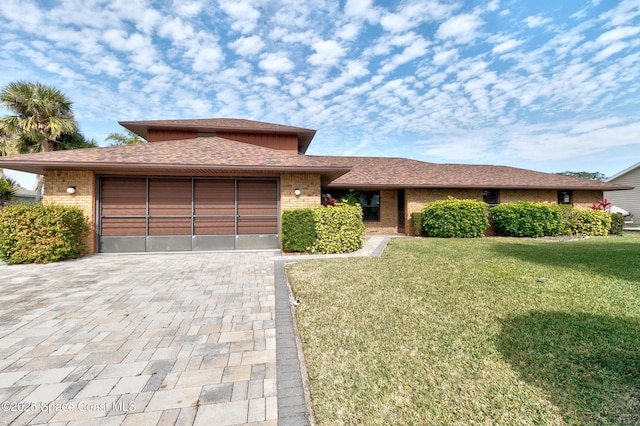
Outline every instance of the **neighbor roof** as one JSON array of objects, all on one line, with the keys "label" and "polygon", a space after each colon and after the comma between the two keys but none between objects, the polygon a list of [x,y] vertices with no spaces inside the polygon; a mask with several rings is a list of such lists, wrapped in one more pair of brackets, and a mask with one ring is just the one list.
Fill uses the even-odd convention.
[{"label": "neighbor roof", "polygon": [[452,164],[439,164],[401,158],[375,157],[363,157],[316,156],[333,165],[351,166],[351,171],[331,182],[328,187],[357,188],[472,188],[485,189],[537,189],[570,190],[619,190],[632,188],[615,184],[504,166]]},{"label": "neighbor roof", "polygon": [[102,173],[116,172],[121,173],[174,174],[197,175],[298,172],[299,173],[320,173],[325,183],[349,171],[347,166],[329,164],[324,159],[293,154],[249,144],[216,137],[201,138],[130,145],[68,150],[0,157],[0,167],[41,174],[46,170],[92,170]]},{"label": "neighbor roof", "polygon": [[605,181],[609,182],[613,182],[612,181],[617,179],[622,176],[627,174],[639,168],[640,166],[640,162],[639,162],[635,164],[610,177]]},{"label": "neighbor roof", "polygon": [[316,132],[316,130],[244,119],[226,118],[210,118],[206,119],[155,120],[145,121],[122,121],[118,123],[122,126],[148,140],[148,133],[150,129],[161,130],[191,130],[200,133],[212,133],[214,136],[216,132],[244,133],[251,132],[273,134],[290,134],[298,136],[298,152],[305,153]]}]

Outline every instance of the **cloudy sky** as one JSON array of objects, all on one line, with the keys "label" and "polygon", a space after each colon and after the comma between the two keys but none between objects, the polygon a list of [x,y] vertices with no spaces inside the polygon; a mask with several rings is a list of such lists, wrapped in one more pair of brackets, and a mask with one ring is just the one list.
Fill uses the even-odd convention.
[{"label": "cloudy sky", "polygon": [[82,133],[102,144],[107,133],[123,131],[116,121],[133,120],[218,117],[244,118],[318,129],[308,153],[405,157],[435,162],[509,165],[550,172],[587,170],[612,175],[640,161],[640,0],[473,0],[338,0],[165,0],[1,0],[0,5],[0,86],[19,79],[40,82],[60,88],[71,98]]}]

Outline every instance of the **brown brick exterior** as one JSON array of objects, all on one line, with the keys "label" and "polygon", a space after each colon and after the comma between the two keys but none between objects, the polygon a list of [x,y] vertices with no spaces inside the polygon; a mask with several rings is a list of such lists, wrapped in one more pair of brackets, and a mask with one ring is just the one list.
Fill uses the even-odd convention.
[{"label": "brown brick exterior", "polygon": [[[83,254],[91,254],[96,252],[96,232],[95,228],[96,218],[95,205],[96,207],[96,185],[94,172],[90,171],[73,171],[56,170],[52,171],[47,171],[44,176],[44,190],[43,203],[49,203],[61,205],[77,206],[83,211],[90,228],[86,241],[86,248]],[[75,186],[76,190],[75,194],[68,194],[66,189],[70,186]]]},{"label": "brown brick exterior", "polygon": [[[280,203],[281,211],[302,208],[310,208],[320,205],[321,201],[321,179],[319,174],[308,174],[286,173],[281,175],[280,184]],[[295,189],[300,189],[301,193],[298,197],[294,193]]]},{"label": "brown brick exterior", "polygon": [[395,190],[380,190],[380,222],[365,222],[366,232],[372,234],[394,234],[398,232],[398,192]]}]

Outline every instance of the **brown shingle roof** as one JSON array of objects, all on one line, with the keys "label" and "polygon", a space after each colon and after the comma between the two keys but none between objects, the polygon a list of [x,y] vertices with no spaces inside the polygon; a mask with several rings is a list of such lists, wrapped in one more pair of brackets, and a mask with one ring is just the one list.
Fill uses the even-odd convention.
[{"label": "brown shingle roof", "polygon": [[103,173],[112,172],[163,173],[197,175],[204,174],[306,172],[321,173],[327,179],[333,179],[347,172],[350,168],[329,164],[324,159],[293,154],[249,144],[216,137],[159,142],[138,145],[118,146],[38,153],[4,157],[0,157],[0,167],[42,174],[44,170],[64,169],[71,170],[93,170]]},{"label": "brown shingle roof", "polygon": [[570,190],[618,190],[632,188],[608,183],[504,166],[451,164],[439,164],[401,158],[373,157],[361,157],[317,156],[330,163],[336,165],[351,166],[351,171],[330,183],[328,187],[357,188],[468,188],[493,189],[547,189]]},{"label": "brown shingle roof", "polygon": [[295,134],[298,138],[298,149],[302,154],[306,151],[316,132],[315,130],[290,126],[244,119],[226,118],[208,118],[206,119],[155,120],[139,121],[121,121],[119,124],[146,139],[148,139],[148,133],[149,129],[167,130],[192,130],[201,133],[215,133],[219,131],[223,131],[227,132],[285,134]]}]

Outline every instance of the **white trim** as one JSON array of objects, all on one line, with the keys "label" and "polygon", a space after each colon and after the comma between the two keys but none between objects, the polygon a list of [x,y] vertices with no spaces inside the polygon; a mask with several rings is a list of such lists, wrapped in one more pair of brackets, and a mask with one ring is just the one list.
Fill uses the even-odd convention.
[{"label": "white trim", "polygon": [[640,167],[640,162],[637,163],[622,171],[612,176],[605,180],[605,182],[610,182],[615,179],[634,170],[639,167]]}]

